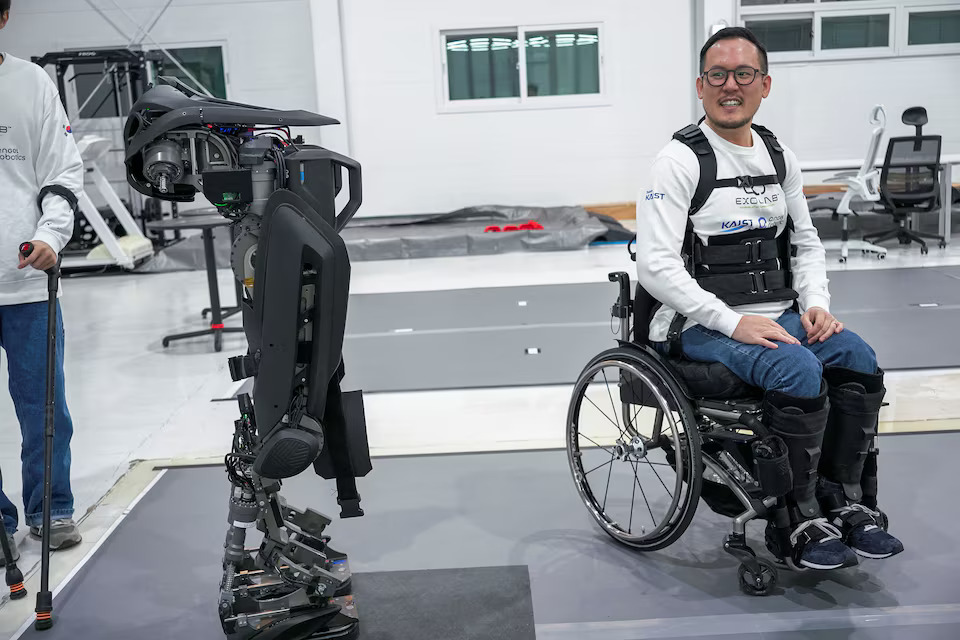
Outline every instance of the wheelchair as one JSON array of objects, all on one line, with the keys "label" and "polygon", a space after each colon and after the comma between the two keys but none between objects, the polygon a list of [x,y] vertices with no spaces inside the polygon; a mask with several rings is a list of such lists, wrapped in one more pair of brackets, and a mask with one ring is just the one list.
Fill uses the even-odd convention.
[{"label": "wheelchair", "polygon": [[[595,522],[618,543],[646,552],[664,549],[680,538],[694,518],[701,498],[714,512],[733,519],[732,531],[724,540],[723,549],[739,561],[739,588],[752,596],[768,596],[778,582],[778,565],[757,555],[746,542],[746,523],[758,517],[774,524],[773,531],[790,529],[785,498],[793,482],[785,450],[776,453],[766,446],[770,435],[761,420],[763,391],[744,382],[720,363],[705,363],[664,357],[647,342],[648,326],[656,301],[638,283],[633,301],[630,297],[630,278],[626,272],[609,273],[609,281],[619,283],[619,296],[610,313],[620,324],[618,346],[600,353],[589,361],[576,381],[568,410],[566,441],[568,460],[578,493]],[[779,563],[791,571],[808,572],[788,554]]]}]

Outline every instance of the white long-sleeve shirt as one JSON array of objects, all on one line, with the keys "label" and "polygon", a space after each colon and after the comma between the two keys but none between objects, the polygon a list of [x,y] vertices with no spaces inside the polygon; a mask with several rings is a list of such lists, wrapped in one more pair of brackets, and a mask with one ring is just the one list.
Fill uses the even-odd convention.
[{"label": "white long-sleeve shirt", "polygon": [[[672,139],[655,158],[650,183],[637,195],[637,280],[662,306],[651,321],[649,339],[656,342],[664,341],[676,311],[688,318],[683,330],[699,324],[731,337],[743,315],[752,314],[775,319],[793,304],[789,301],[760,303],[730,307],[715,295],[703,289],[686,270],[680,253],[688,219],[688,211],[699,180],[700,168],[695,153],[683,143]],[[801,312],[815,306],[828,310],[830,301],[824,249],[811,219],[802,188],[801,172],[795,154],[779,141],[784,150],[786,173],[782,188],[777,184],[755,187],[756,195],[738,187],[715,188],[698,213],[691,217],[694,231],[703,243],[709,245],[709,238],[745,230],[777,226],[777,237],[784,231],[788,213],[794,224],[791,241],[797,248],[797,255],[792,259],[793,287],[798,293]],[[777,175],[774,166],[762,138],[752,130],[752,147],[742,147],[724,140],[704,122],[700,124],[716,155],[718,180],[745,175]]]},{"label": "white long-sleeve shirt", "polygon": [[42,215],[35,202],[42,187],[54,184],[63,185],[79,197],[83,189],[83,164],[55,85],[49,76],[36,64],[2,53],[3,61],[0,65],[0,306],[47,300],[46,274],[31,267],[17,270],[19,245],[26,241],[42,241],[59,253],[74,234],[74,216],[69,205],[61,196],[49,195],[44,199]]}]

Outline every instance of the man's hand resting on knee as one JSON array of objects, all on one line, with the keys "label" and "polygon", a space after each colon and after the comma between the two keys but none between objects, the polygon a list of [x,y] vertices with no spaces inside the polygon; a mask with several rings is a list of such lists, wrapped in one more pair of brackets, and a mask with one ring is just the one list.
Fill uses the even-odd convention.
[{"label": "man's hand resting on knee", "polygon": [[741,319],[731,337],[735,340],[748,344],[756,344],[775,349],[779,347],[775,342],[776,341],[799,345],[800,341],[794,337],[781,326],[774,321],[763,316],[745,315]]},{"label": "man's hand resting on knee", "polygon": [[840,322],[827,311],[819,307],[812,307],[803,314],[801,320],[803,326],[807,333],[808,343],[812,344],[817,341],[823,342],[832,335],[843,331],[843,323]]}]

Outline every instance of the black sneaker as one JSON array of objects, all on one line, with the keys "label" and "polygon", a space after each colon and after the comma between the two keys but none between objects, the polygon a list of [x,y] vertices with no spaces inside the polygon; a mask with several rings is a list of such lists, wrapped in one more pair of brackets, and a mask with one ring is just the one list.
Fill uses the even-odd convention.
[{"label": "black sneaker", "polygon": [[[20,558],[20,554],[15,541],[12,535],[7,534],[5,533],[0,533],[0,535],[6,535],[9,543],[13,562],[17,562]],[[0,548],[0,567],[6,566],[6,558],[2,552],[2,548]]]},{"label": "black sneaker", "polygon": [[840,528],[849,547],[861,556],[874,559],[885,559],[904,551],[904,547],[901,541],[889,533],[880,526],[881,514],[860,504],[854,504],[831,513],[834,523]]},{"label": "black sneaker", "polygon": [[880,512],[869,508],[861,504],[847,504],[841,485],[820,477],[817,491],[824,513],[828,514],[832,524],[840,530],[844,542],[860,556],[875,559],[885,559],[904,551],[904,545],[895,537],[887,532],[882,525],[883,518]]},{"label": "black sneaker", "polygon": [[[840,532],[823,517],[800,522],[790,534],[789,541],[791,546],[790,555],[795,565],[817,570],[830,570],[854,566],[858,564],[857,555],[842,541]],[[781,563],[786,555],[776,542],[772,523],[768,523],[766,539],[768,549]]]}]

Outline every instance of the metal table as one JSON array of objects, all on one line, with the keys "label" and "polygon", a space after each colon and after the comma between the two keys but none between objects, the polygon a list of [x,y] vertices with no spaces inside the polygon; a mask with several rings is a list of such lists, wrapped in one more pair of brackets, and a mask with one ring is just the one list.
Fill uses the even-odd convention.
[{"label": "metal table", "polygon": [[233,222],[217,214],[192,215],[146,223],[148,228],[156,230],[176,230],[199,229],[202,235],[210,299],[210,307],[203,310],[201,314],[203,318],[211,314],[210,327],[207,329],[165,336],[162,342],[164,347],[169,346],[170,341],[209,335],[214,335],[214,349],[219,352],[222,348],[222,333],[243,333],[243,328],[228,328],[223,325],[223,319],[239,312],[242,290],[239,282],[236,283],[237,307],[221,307],[217,277],[215,253],[213,243],[213,228],[230,226]]}]

